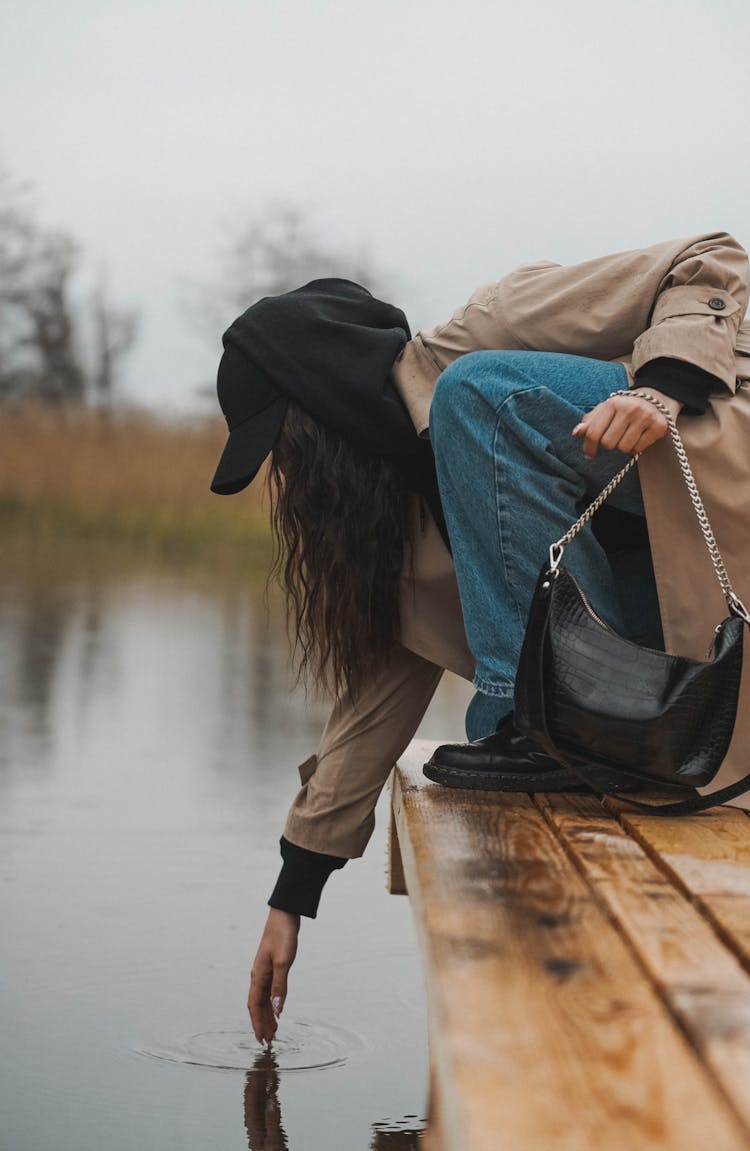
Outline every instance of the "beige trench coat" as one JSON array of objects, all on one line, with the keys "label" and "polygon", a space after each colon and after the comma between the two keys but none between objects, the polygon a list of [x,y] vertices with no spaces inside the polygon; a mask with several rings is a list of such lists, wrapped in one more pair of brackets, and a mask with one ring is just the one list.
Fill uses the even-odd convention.
[{"label": "beige trench coat", "polygon": [[[666,356],[696,364],[723,382],[703,416],[679,416],[678,426],[736,593],[750,606],[750,324],[743,324],[750,280],[746,253],[730,235],[718,233],[668,242],[567,267],[545,262],[522,266],[498,282],[480,288],[445,325],[416,334],[394,368],[393,377],[419,434],[427,434],[431,396],[439,373],[460,355],[483,349],[554,351],[624,362],[633,385],[635,373],[648,362]],[[283,834],[294,843],[309,849],[347,857],[361,855],[372,831],[374,805],[391,768],[415,732],[444,668],[471,679],[474,664],[465,639],[452,562],[432,520],[422,526],[415,520],[414,569],[402,576],[401,643],[386,670],[374,675],[355,703],[345,696],[333,709],[318,751],[299,769],[303,785],[293,802]],[[667,650],[704,659],[715,626],[727,613],[670,441],[664,439],[641,456],[639,468]],[[750,770],[750,656],[746,660],[739,714],[732,746],[713,787],[730,782]]]}]

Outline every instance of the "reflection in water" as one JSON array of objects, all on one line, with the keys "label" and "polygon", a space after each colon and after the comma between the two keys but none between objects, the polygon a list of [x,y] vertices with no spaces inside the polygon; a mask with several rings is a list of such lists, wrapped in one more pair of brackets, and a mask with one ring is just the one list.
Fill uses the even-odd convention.
[{"label": "reflection in water", "polygon": [[[270,1047],[256,1055],[253,1066],[246,1076],[243,1099],[244,1105],[244,1119],[249,1151],[289,1151],[289,1142],[283,1127],[280,1102],[278,1096],[280,1081],[280,1070],[274,1050]],[[370,1151],[418,1151],[421,1144],[422,1129],[413,1126],[417,1117],[412,1115],[398,1121],[384,1120],[374,1124]]]},{"label": "reflection in water", "polygon": [[373,1134],[373,1139],[370,1145],[371,1151],[418,1151],[422,1144],[422,1130],[409,1127],[401,1129],[395,1127],[382,1130],[376,1130]]},{"label": "reflection in water", "polygon": [[24,605],[18,622],[17,637],[18,658],[17,662],[19,695],[22,701],[34,710],[39,720],[39,728],[45,730],[47,725],[47,713],[61,638],[65,627],[68,613],[67,605],[59,598],[48,594],[41,596],[31,594]]},{"label": "reflection in water", "polygon": [[253,1067],[246,1075],[244,1094],[244,1120],[249,1151],[287,1151],[289,1145],[282,1123],[278,1094],[279,1082],[279,1071],[274,1052],[270,1049],[257,1055]]},{"label": "reflection in water", "polygon": [[[285,743],[291,681],[279,600],[239,578],[216,583],[207,595],[201,587],[183,584],[175,574],[144,580],[142,572],[122,575],[87,569],[84,558],[70,570],[56,571],[54,556],[41,563],[35,561],[0,571],[0,761],[19,766],[19,749],[24,758],[24,770],[36,773],[48,767],[60,735],[51,713],[64,702],[70,705],[71,736],[83,740],[92,721],[97,724],[106,696],[108,707],[141,681],[141,696],[151,687],[155,695],[184,693],[182,681],[193,673],[204,675],[205,713],[203,736],[211,750],[206,764],[224,774],[237,773],[247,780],[247,751],[250,746],[268,765]],[[313,748],[326,708],[312,700],[310,708],[293,701],[294,725],[310,729]],[[166,719],[158,711],[146,717],[156,727]],[[197,650],[202,649],[203,667],[196,660]]]},{"label": "reflection in water", "polygon": [[[182,1042],[168,1047],[151,1047],[139,1049],[141,1054],[179,1064],[224,1070],[247,1070],[244,1088],[244,1121],[249,1151],[288,1151],[290,1142],[282,1123],[281,1105],[278,1094],[282,1073],[297,1072],[309,1073],[343,1066],[350,1057],[366,1048],[366,1042],[353,1032],[318,1021],[285,1019],[285,1031],[267,1047],[259,1047],[246,1029],[222,1030],[197,1034]],[[372,1139],[368,1151],[416,1151],[420,1147],[423,1128],[417,1114],[411,1114],[397,1120],[386,1118],[372,1123]]]},{"label": "reflection in water", "polygon": [[53,740],[51,713],[61,662],[67,654],[76,666],[71,670],[81,689],[80,698],[85,699],[95,678],[101,674],[98,658],[104,608],[104,589],[99,581],[86,579],[82,585],[71,587],[65,581],[54,578],[44,564],[35,563],[22,568],[22,579],[17,571],[3,571],[0,583],[0,642],[2,646],[0,665],[0,688],[2,715],[0,726],[0,762],[17,759],[19,750],[27,753],[24,767],[28,770],[46,766]]},{"label": "reflection in water", "polygon": [[[247,581],[134,568],[111,556],[104,572],[82,551],[75,558],[4,552],[0,573],[0,966],[0,1109],[3,1145],[18,1151],[98,1151],[106,1124],[108,1151],[171,1146],[178,1127],[180,1148],[292,1147],[292,1151],[354,1151],[417,1148],[427,1070],[422,989],[408,903],[388,897],[383,883],[387,796],[367,856],[333,877],[317,924],[307,924],[293,982],[295,1008],[327,1026],[285,1022],[285,1035],[259,1063],[257,1046],[217,1030],[217,1021],[235,1019],[247,993],[247,971],[267,913],[265,902],[278,870],[278,837],[298,782],[295,766],[314,750],[327,710],[290,693],[286,635],[278,603],[270,603],[270,621],[259,589]],[[426,738],[460,739],[466,699],[452,682],[442,691],[422,732]],[[161,1062],[133,1055],[153,1033],[193,1039],[157,1052]],[[244,1129],[238,1105],[239,1076],[174,1065],[240,1067],[244,1092]]]},{"label": "reflection in water", "polygon": [[6,760],[12,753],[12,719],[23,725],[23,740],[33,741],[36,751],[34,758],[44,758],[49,735],[48,713],[61,641],[66,625],[69,608],[63,597],[45,589],[41,591],[32,583],[22,598],[3,605],[1,630],[4,650],[0,679],[5,714],[0,729],[0,760]]}]

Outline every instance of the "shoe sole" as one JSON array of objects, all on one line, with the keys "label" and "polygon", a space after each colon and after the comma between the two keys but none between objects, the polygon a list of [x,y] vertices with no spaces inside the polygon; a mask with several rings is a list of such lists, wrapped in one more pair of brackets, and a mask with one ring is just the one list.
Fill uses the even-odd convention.
[{"label": "shoe sole", "polygon": [[633,780],[625,783],[621,777],[615,778],[604,772],[590,784],[584,783],[574,771],[562,768],[558,770],[539,773],[515,773],[469,770],[439,765],[430,760],[423,767],[423,774],[432,781],[445,786],[458,789],[517,792],[532,794],[539,792],[569,792],[584,793],[594,791],[611,792],[630,792],[642,790],[645,785]]}]

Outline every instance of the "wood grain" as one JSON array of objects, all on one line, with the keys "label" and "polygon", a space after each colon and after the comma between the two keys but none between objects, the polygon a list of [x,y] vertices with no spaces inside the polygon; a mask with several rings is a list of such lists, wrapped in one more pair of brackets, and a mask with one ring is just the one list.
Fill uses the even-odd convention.
[{"label": "wood grain", "polygon": [[[538,796],[536,801],[602,903],[620,929],[700,1055],[712,1071],[750,1134],[750,976],[691,899],[624,829],[616,823],[594,796]],[[746,832],[750,841],[750,823]]]},{"label": "wood grain", "polygon": [[750,815],[735,808],[724,807],[687,819],[669,819],[620,811],[620,822],[691,897],[709,918],[746,968],[750,971]]},{"label": "wood grain", "polygon": [[397,769],[393,800],[405,873],[422,949],[428,992],[431,1042],[445,1151],[673,1151],[696,1151],[710,1143],[712,1151],[749,1151],[747,1132],[665,1006],[634,955],[540,812],[527,797],[446,789],[425,781],[420,769],[432,746],[415,744]]}]

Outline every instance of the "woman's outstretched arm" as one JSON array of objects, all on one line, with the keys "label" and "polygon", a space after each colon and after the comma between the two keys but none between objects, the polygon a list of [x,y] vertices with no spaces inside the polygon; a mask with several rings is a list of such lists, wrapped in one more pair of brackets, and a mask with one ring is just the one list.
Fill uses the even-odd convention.
[{"label": "woman's outstretched arm", "polygon": [[300,925],[300,916],[271,907],[252,967],[250,987],[247,1004],[255,1037],[260,1042],[270,1042],[276,1034],[278,1025],[277,1020],[283,1008],[287,990],[287,977],[296,955]]},{"label": "woman's outstretched arm", "polygon": [[334,707],[324,733],[317,757],[303,766],[306,779],[293,802],[281,843],[283,866],[271,899],[271,907],[252,967],[248,1006],[254,1033],[258,1041],[270,1041],[276,1033],[278,1017],[286,999],[289,972],[296,956],[301,916],[315,918],[323,886],[331,872],[351,858],[361,856],[374,829],[374,807],[393,766],[414,735],[442,674],[442,669],[398,645],[385,669],[372,677],[355,702],[345,695]]},{"label": "woman's outstretched arm", "polygon": [[[270,901],[274,910],[292,916],[292,927],[300,916],[315,917],[323,885],[336,867],[363,854],[374,826],[374,807],[391,770],[414,735],[445,668],[470,681],[475,665],[467,644],[452,559],[428,510],[414,497],[414,548],[403,568],[400,613],[401,642],[393,648],[388,665],[373,671],[355,701],[346,694],[333,707],[317,753],[299,767],[302,786],[292,803],[281,840],[283,867]],[[257,963],[259,979],[252,991],[251,1011],[268,1024],[273,975],[268,980],[268,960],[279,961],[284,988],[293,953],[287,931],[280,931],[279,924],[290,923],[271,914],[260,945]]]}]

